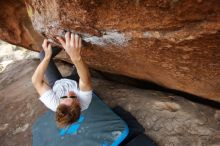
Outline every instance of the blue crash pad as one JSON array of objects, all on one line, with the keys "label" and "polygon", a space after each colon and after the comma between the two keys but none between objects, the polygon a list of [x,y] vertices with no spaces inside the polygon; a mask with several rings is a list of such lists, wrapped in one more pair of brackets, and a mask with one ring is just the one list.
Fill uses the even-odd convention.
[{"label": "blue crash pad", "polygon": [[40,117],[37,120],[32,127],[33,141],[33,146],[116,146],[120,144],[124,140],[128,134],[128,128],[126,123],[117,115],[104,103],[94,94],[93,95],[92,102],[87,110],[83,111],[78,121],[67,127],[61,129],[56,126],[55,117],[55,113],[51,111],[46,112]]}]

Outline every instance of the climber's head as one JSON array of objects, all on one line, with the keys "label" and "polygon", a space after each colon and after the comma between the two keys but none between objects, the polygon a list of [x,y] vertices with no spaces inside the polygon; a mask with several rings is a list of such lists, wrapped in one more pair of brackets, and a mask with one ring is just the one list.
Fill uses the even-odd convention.
[{"label": "climber's head", "polygon": [[60,104],[57,108],[56,113],[56,121],[58,126],[60,127],[64,127],[69,125],[73,123],[79,119],[81,111],[79,100],[78,101],[77,97],[74,92],[70,92],[65,96],[60,98]]}]

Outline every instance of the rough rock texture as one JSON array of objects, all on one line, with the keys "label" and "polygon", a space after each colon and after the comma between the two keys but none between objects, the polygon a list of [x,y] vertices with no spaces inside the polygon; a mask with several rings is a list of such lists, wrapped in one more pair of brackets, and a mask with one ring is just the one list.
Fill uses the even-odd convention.
[{"label": "rough rock texture", "polygon": [[34,28],[43,35],[55,41],[54,37],[63,35],[65,31],[70,31],[80,33],[87,44],[83,54],[84,58],[91,67],[103,71],[124,75],[143,80],[151,81],[158,84],[169,88],[186,92],[206,98],[220,102],[220,52],[219,48],[220,44],[220,0],[136,0],[78,0],[74,1],[64,0],[26,0],[28,9]]},{"label": "rough rock texture", "polygon": [[[139,124],[140,129],[145,129],[145,133],[159,145],[172,146],[170,145],[179,146],[215,146],[220,145],[220,110],[214,108],[196,103],[191,102],[179,96],[152,90],[144,90],[108,81],[101,79],[93,78],[93,83],[96,93],[110,106],[116,111],[121,108],[123,112],[128,112],[132,115],[118,113],[124,120],[131,119],[131,115],[136,118],[138,123],[134,122],[136,120],[132,120],[132,124],[129,124],[130,132]],[[39,62],[35,60],[25,60],[9,65],[0,76],[0,109],[2,114],[0,114],[0,136],[1,146],[32,146],[31,127],[33,123],[46,109],[42,103],[37,99],[38,95],[32,85],[30,80],[34,70]],[[60,69],[66,76],[69,72],[70,68],[60,64]]]},{"label": "rough rock texture", "polygon": [[34,30],[26,9],[25,4],[23,0],[6,0],[8,1],[1,0],[0,3],[1,8],[0,11],[0,39],[8,42],[12,44],[18,45],[32,50],[39,50],[39,46],[41,46],[42,38],[42,36],[35,31]]},{"label": "rough rock texture", "polygon": [[[119,107],[128,112],[132,114],[137,120],[145,129],[145,134],[154,140],[158,145],[165,146],[215,146],[220,145],[220,122],[218,118],[219,114],[219,110],[215,109],[202,105],[188,101],[181,97],[156,91],[148,90],[143,90],[135,88],[128,86],[116,84],[112,82],[108,82],[104,80],[94,80],[94,83],[96,91],[99,95],[109,106],[118,108]],[[123,117],[126,122],[127,117]],[[135,127],[132,123],[130,127]]]},{"label": "rough rock texture", "polygon": [[23,146],[21,145],[32,146],[32,140],[31,127],[33,123],[39,115],[43,113],[46,109],[38,100],[38,95],[32,85],[31,80],[31,76],[34,70],[38,63],[38,62],[32,60],[26,61],[28,60],[25,60],[9,65],[4,72],[0,74],[0,108],[1,112],[0,117],[0,136],[1,146]]}]

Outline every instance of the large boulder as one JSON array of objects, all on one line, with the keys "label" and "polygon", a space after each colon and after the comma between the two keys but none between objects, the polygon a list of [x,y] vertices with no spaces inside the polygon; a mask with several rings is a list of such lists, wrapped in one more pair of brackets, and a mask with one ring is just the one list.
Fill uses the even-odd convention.
[{"label": "large boulder", "polygon": [[220,0],[214,0],[205,1],[201,0],[165,0],[161,1],[149,0],[138,1],[122,0],[105,0],[101,1],[97,0],[79,0],[75,1],[63,0],[47,0],[43,1],[39,0],[26,0],[28,11],[32,12],[30,16],[34,27],[38,32],[51,39],[51,41],[57,42],[55,36],[63,36],[65,31],[78,32],[83,38],[83,40],[89,44],[83,52],[84,58],[91,67],[103,71],[124,75],[143,80],[150,81],[169,88],[186,92],[206,98],[220,102],[220,52],[219,48],[220,44]]},{"label": "large boulder", "polygon": [[[38,48],[41,38],[38,34],[34,32],[29,20],[28,14],[32,21],[34,28],[44,36],[50,38],[52,42],[57,42],[55,36],[63,36],[65,31],[77,32],[83,37],[85,48],[82,53],[87,63],[93,68],[112,73],[124,75],[143,80],[150,81],[165,87],[186,92],[205,98],[220,102],[220,62],[219,58],[220,54],[219,48],[220,44],[220,0],[211,0],[207,1],[201,0],[162,0],[158,1],[152,0],[138,0],[134,1],[128,0],[100,0],[43,0],[26,0],[27,12],[23,0],[15,1],[11,0],[0,2],[1,6],[0,15],[1,20],[0,27],[0,39],[25,47],[32,50],[41,50]],[[60,55],[61,58],[69,61],[67,55]]]},{"label": "large boulder", "polygon": [[32,50],[39,50],[41,45],[42,39],[43,37],[35,31],[34,30],[26,9],[25,4],[23,0],[6,0],[8,1],[1,0],[0,3],[1,8],[0,11],[0,21],[1,19],[0,28],[0,39],[8,42],[12,44],[18,45]]}]

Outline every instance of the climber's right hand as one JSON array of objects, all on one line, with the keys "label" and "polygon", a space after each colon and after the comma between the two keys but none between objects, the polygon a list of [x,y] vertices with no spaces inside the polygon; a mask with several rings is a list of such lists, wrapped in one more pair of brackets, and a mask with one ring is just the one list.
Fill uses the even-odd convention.
[{"label": "climber's right hand", "polygon": [[47,39],[44,39],[42,46],[43,49],[45,53],[45,57],[43,58],[47,59],[50,59],[52,55],[52,52],[51,43],[49,43]]}]

